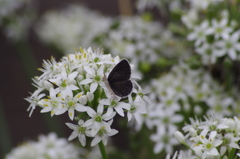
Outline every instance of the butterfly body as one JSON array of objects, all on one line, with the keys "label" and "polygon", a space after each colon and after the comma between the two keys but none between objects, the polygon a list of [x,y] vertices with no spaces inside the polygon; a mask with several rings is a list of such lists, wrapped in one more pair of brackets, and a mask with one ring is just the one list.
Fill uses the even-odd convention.
[{"label": "butterfly body", "polygon": [[104,76],[105,80],[104,80],[107,87],[110,87],[111,90],[110,91],[116,95],[120,97],[124,97],[129,95],[132,91],[133,88],[133,84],[131,80],[130,81],[131,72],[131,68],[129,62],[125,59],[123,59],[113,68],[109,75],[107,79]]}]

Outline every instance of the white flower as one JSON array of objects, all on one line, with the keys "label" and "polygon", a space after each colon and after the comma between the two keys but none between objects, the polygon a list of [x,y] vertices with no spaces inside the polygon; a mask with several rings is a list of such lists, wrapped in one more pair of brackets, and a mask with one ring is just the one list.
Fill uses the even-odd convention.
[{"label": "white flower", "polygon": [[[218,150],[215,148],[217,147],[224,141],[215,138],[217,134],[217,132],[215,131],[211,131],[208,138],[202,134],[200,138],[200,141],[203,143],[198,146],[197,147],[203,150],[202,158],[204,159],[208,156],[218,156],[219,154]],[[194,150],[197,148],[193,148]]]},{"label": "white flower", "polygon": [[94,93],[100,83],[102,82],[103,76],[104,65],[103,65],[96,71],[92,68],[88,67],[90,66],[85,66],[84,69],[88,74],[87,79],[81,81],[79,84],[82,84],[80,85],[91,83],[90,88],[90,92],[93,93]]},{"label": "white flower", "polygon": [[193,29],[195,30],[187,36],[187,39],[191,41],[195,40],[195,46],[200,46],[202,44],[206,42],[206,36],[212,33],[209,30],[209,25],[208,21],[204,21],[199,25],[201,26],[197,26]]},{"label": "white flower", "polygon": [[38,103],[39,105],[43,107],[43,110],[42,108],[41,113],[49,112],[49,111],[51,112],[51,116],[55,115],[59,115],[65,112],[62,108],[62,100],[60,95],[58,95],[57,97],[56,92],[53,88],[50,88],[50,99],[41,99]]},{"label": "white flower", "polygon": [[33,111],[37,105],[41,98],[45,96],[45,94],[39,94],[42,90],[43,89],[39,89],[35,91],[34,90],[34,94],[33,92],[30,97],[25,98],[25,100],[27,100],[30,104],[30,105],[27,110],[28,111],[30,111],[29,116],[30,117],[32,115]]},{"label": "white flower", "polygon": [[130,104],[122,102],[118,101],[120,100],[115,101],[113,98],[108,98],[110,99],[102,99],[98,102],[101,104],[110,106],[108,108],[108,109],[112,109],[108,111],[113,111],[113,109],[120,115],[123,117],[124,117],[124,113],[123,109],[130,110]]},{"label": "white flower", "polygon": [[213,34],[215,39],[219,39],[220,37],[224,39],[228,39],[229,38],[229,34],[233,31],[233,28],[232,27],[228,27],[227,25],[228,23],[228,19],[223,18],[220,22],[216,22],[218,21],[215,19],[212,20],[212,27],[209,28],[208,32],[212,34]]},{"label": "white flower", "polygon": [[45,135],[41,135],[38,137],[38,141],[28,141],[22,144],[15,148],[9,153],[6,155],[6,159],[28,159],[33,158],[44,159],[48,158],[55,159],[79,159],[79,154],[84,155],[83,150],[78,147],[77,146],[70,143],[64,138],[57,138],[57,136],[55,133],[51,133],[46,136]]},{"label": "white flower", "polygon": [[185,138],[181,132],[180,131],[176,131],[174,134],[175,137],[180,143],[185,144],[186,143]]},{"label": "white flower", "polygon": [[221,56],[225,53],[224,52],[218,49],[217,48],[216,46],[211,44],[205,43],[200,47],[196,48],[196,52],[202,56],[202,63],[205,64],[210,64],[208,63],[214,64],[219,56]]},{"label": "white flower", "polygon": [[224,53],[229,55],[229,57],[233,60],[237,60],[238,56],[237,52],[240,52],[240,42],[238,42],[239,38],[239,32],[234,32],[232,35],[222,40],[218,40],[220,41],[216,42],[216,46],[220,48]]},{"label": "white flower", "polygon": [[73,95],[71,91],[70,94],[68,94],[65,98],[63,102],[63,108],[61,108],[65,110],[64,111],[68,110],[68,114],[70,119],[73,120],[74,116],[74,110],[76,110],[80,112],[84,112],[88,109],[82,104],[78,102],[82,101],[80,100],[83,94],[82,92],[81,92],[77,94],[73,97]]},{"label": "white flower", "polygon": [[69,128],[73,130],[73,131],[69,137],[68,140],[70,141],[77,137],[78,137],[79,141],[83,147],[84,146],[86,145],[86,136],[90,136],[89,131],[88,133],[88,129],[90,128],[86,127],[83,126],[84,122],[84,121],[80,119],[78,122],[78,125],[75,125],[71,123],[66,123],[66,124]]},{"label": "white flower", "polygon": [[[109,129],[111,130],[107,129],[104,125],[102,126],[101,126],[94,138],[91,143],[91,146],[96,146],[94,145],[98,144],[101,140],[106,147],[107,144],[107,138],[108,136],[112,136],[118,133],[118,131],[114,129]],[[107,123],[110,127],[113,121],[113,119],[108,122]]]},{"label": "white flower", "polygon": [[131,96],[127,97],[129,98],[129,104],[131,105],[130,109],[127,114],[128,120],[129,122],[132,118],[133,115],[138,123],[139,124],[141,124],[142,121],[140,120],[142,120],[140,114],[146,114],[147,112],[146,107],[145,109],[145,105],[141,99],[136,97],[134,101],[133,101]]},{"label": "white flower", "polygon": [[104,126],[106,130],[110,132],[111,130],[110,126],[106,121],[110,120],[111,119],[115,116],[116,112],[112,112],[114,111],[112,109],[108,109],[108,111],[104,114],[103,115],[103,110],[104,108],[102,104],[99,104],[97,107],[97,112],[94,111],[91,107],[87,107],[87,113],[92,119],[87,120],[83,125],[84,126],[91,126],[91,136],[95,136],[98,132],[101,127]]},{"label": "white flower", "polygon": [[72,83],[76,83],[75,82],[74,78],[77,76],[78,72],[75,71],[70,74],[68,76],[64,67],[61,72],[60,76],[59,76],[55,79],[49,79],[49,81],[50,81],[57,85],[59,87],[55,89],[58,94],[60,92],[62,96],[62,97],[66,97],[68,95],[74,90],[80,89],[75,85]]},{"label": "white flower", "polygon": [[156,143],[154,147],[154,153],[158,153],[162,151],[164,148],[166,152],[170,154],[173,152],[173,146],[178,144],[178,141],[174,138],[173,133],[170,129],[170,131],[168,131],[165,129],[158,129],[158,132],[155,134],[151,135],[151,140],[152,140]]}]

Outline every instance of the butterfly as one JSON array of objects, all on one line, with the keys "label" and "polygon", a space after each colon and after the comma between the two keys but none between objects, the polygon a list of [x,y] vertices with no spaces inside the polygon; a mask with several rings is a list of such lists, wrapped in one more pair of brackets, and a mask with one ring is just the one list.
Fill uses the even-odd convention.
[{"label": "butterfly", "polygon": [[131,80],[130,81],[131,72],[131,68],[129,62],[125,59],[123,59],[115,66],[109,74],[107,80],[105,74],[104,75],[104,81],[107,87],[111,93],[112,95],[116,95],[120,97],[125,97],[129,95],[132,91],[133,87],[133,84]]}]

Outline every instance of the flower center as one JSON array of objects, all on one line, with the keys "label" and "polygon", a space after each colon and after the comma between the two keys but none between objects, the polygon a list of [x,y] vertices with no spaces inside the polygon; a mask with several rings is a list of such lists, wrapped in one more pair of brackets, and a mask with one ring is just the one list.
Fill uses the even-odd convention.
[{"label": "flower center", "polygon": [[100,122],[102,122],[102,117],[100,116],[96,116],[95,119],[95,121]]},{"label": "flower center", "polygon": [[52,106],[55,107],[57,106],[59,102],[57,101],[51,101]]},{"label": "flower center", "polygon": [[104,125],[103,128],[102,126],[98,132],[98,135],[101,136],[103,136],[106,132]]},{"label": "flower center", "polygon": [[99,58],[97,56],[94,60],[94,62],[98,62],[99,60]]},{"label": "flower center", "polygon": [[138,94],[142,99],[144,95],[143,93],[138,93]]},{"label": "flower center", "polygon": [[114,100],[112,101],[111,102],[111,107],[115,107],[117,104],[118,103]]},{"label": "flower center", "polygon": [[231,47],[232,49],[232,43],[228,42],[226,44],[226,48],[230,49]]},{"label": "flower center", "polygon": [[68,104],[69,107],[73,107],[74,106],[74,102],[73,101],[69,101]]},{"label": "flower center", "polygon": [[223,29],[221,28],[217,28],[216,31],[218,33],[222,33]]},{"label": "flower center", "polygon": [[211,49],[207,49],[206,52],[207,55],[211,55],[212,54],[212,50]]},{"label": "flower center", "polygon": [[137,110],[136,109],[133,105],[130,107],[130,112],[133,113]]},{"label": "flower center", "polygon": [[207,149],[211,149],[213,145],[211,143],[207,143],[206,146]]},{"label": "flower center", "polygon": [[169,118],[168,117],[164,117],[163,120],[163,122],[167,124],[168,122],[169,124]]},{"label": "flower center", "polygon": [[95,82],[96,81],[100,81],[101,79],[99,75],[98,75],[94,77]]},{"label": "flower center", "polygon": [[165,135],[164,135],[162,139],[164,143],[169,143],[169,136]]},{"label": "flower center", "polygon": [[67,86],[66,81],[65,79],[61,84],[61,87],[66,87]]},{"label": "flower center", "polygon": [[83,134],[84,132],[85,134],[86,128],[86,127],[79,127],[78,131]]}]

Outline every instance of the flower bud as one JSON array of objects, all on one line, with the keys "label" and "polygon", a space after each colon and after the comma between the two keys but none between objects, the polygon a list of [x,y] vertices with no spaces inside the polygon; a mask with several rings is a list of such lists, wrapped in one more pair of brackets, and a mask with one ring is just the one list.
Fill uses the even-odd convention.
[{"label": "flower bud", "polygon": [[53,88],[53,84],[46,80],[44,82],[44,87],[48,90],[50,90],[50,88]]},{"label": "flower bud", "polygon": [[87,102],[87,97],[88,96],[85,95],[81,96],[79,100],[81,104],[85,105]]},{"label": "flower bud", "polygon": [[91,92],[87,92],[87,99],[90,103],[94,98],[94,96]]},{"label": "flower bud", "polygon": [[197,135],[197,133],[195,129],[194,128],[190,128],[189,131],[190,136],[192,137],[196,137]]},{"label": "flower bud", "polygon": [[84,78],[84,76],[83,75],[79,75],[78,74],[77,79],[79,82],[83,80]]},{"label": "flower bud", "polygon": [[85,91],[86,90],[90,90],[90,86],[87,84],[85,85],[84,86]]},{"label": "flower bud", "polygon": [[174,134],[175,137],[180,143],[185,144],[186,142],[185,143],[185,138],[181,132],[180,131],[176,131]]}]

